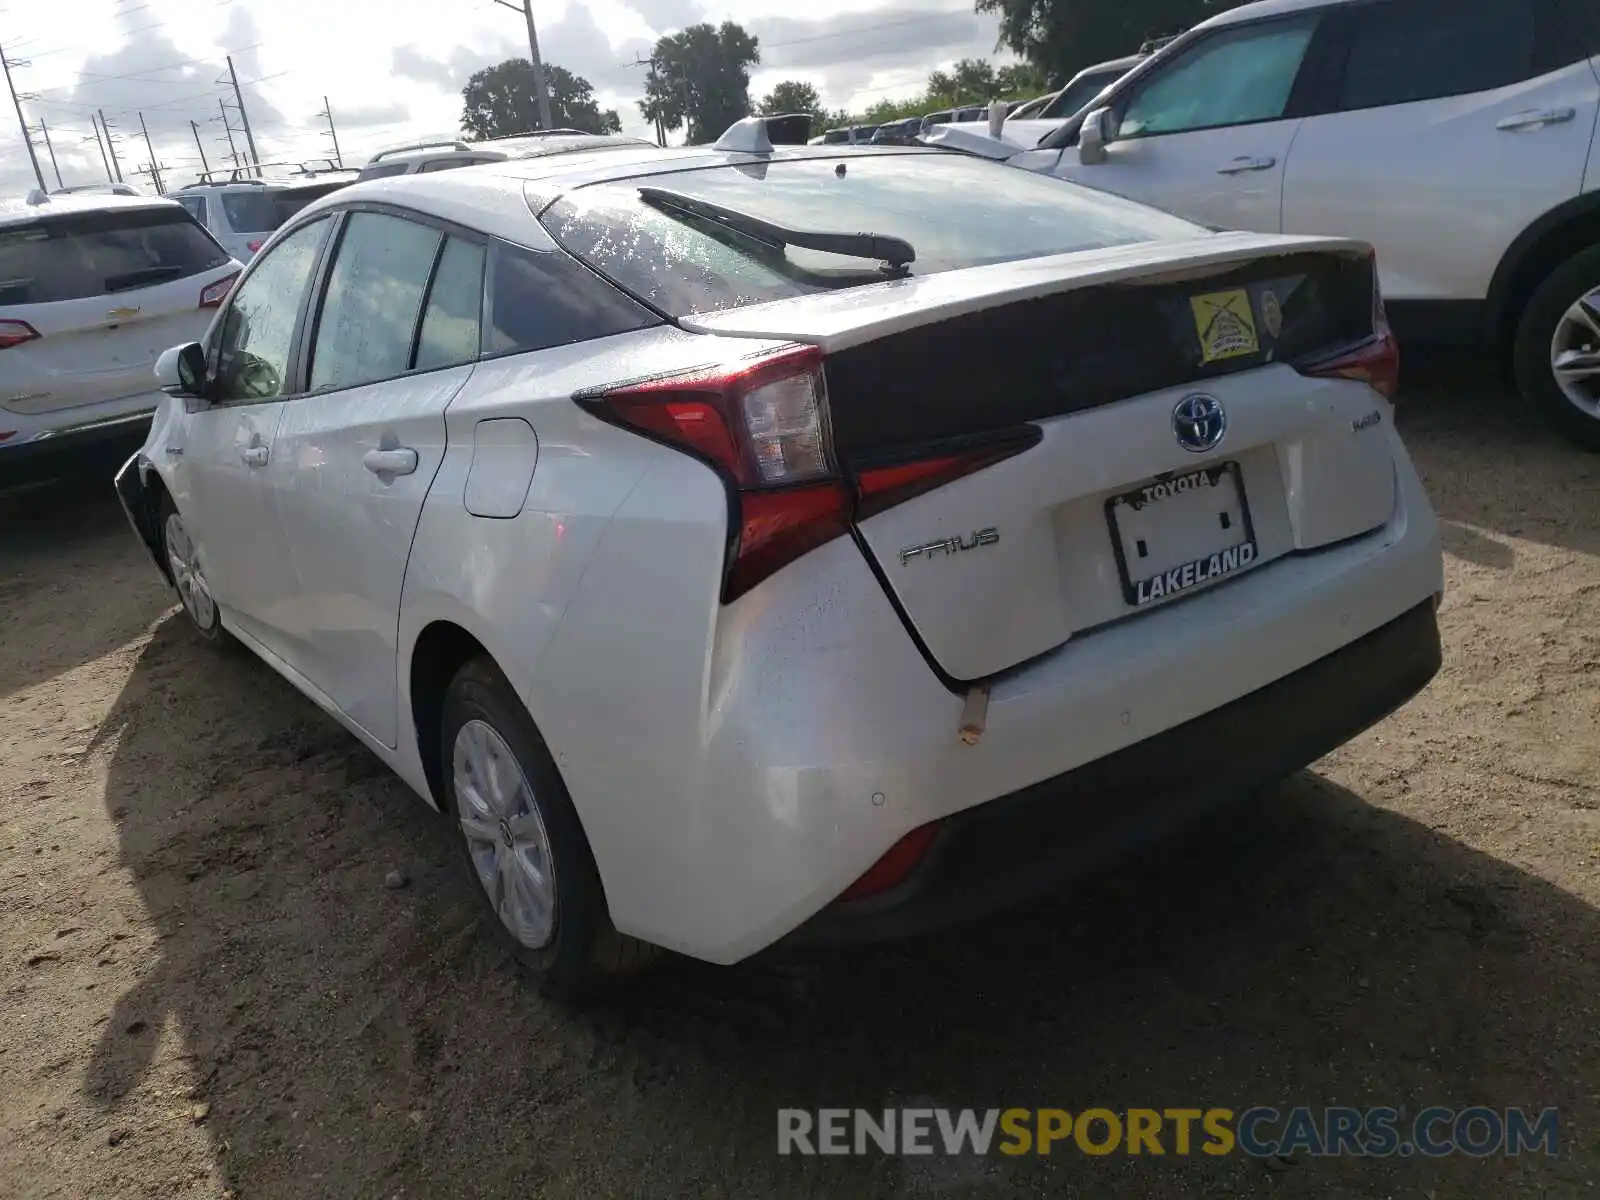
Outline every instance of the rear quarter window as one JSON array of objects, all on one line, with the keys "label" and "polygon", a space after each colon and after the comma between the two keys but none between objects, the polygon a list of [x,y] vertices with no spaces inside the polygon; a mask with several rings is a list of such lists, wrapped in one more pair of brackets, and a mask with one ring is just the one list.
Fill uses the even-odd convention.
[{"label": "rear quarter window", "polygon": [[575,343],[661,323],[656,316],[578,262],[558,251],[536,251],[504,242],[494,242],[490,251],[487,321],[483,336],[483,354],[494,355],[534,350]]},{"label": "rear quarter window", "polygon": [[183,208],[167,208],[79,213],[0,228],[0,304],[15,305],[49,303],[124,292],[201,274],[228,264],[229,257]]}]

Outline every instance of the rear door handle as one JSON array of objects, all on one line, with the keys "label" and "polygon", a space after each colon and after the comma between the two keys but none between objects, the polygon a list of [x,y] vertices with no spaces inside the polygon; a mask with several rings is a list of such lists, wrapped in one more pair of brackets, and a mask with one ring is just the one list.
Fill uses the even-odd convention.
[{"label": "rear door handle", "polygon": [[241,460],[248,466],[255,467],[261,467],[267,465],[269,460],[269,451],[267,447],[262,445],[254,445],[243,449],[240,453]]},{"label": "rear door handle", "polygon": [[1535,110],[1513,114],[1498,121],[1495,128],[1502,131],[1515,131],[1570,122],[1576,118],[1576,110],[1569,107]]},{"label": "rear door handle", "polygon": [[366,469],[377,475],[401,476],[414,473],[418,465],[418,454],[414,449],[403,447],[372,449],[365,453],[362,461]]},{"label": "rear door handle", "polygon": [[1272,156],[1242,156],[1217,169],[1219,174],[1230,175],[1236,175],[1251,172],[1269,170],[1276,166],[1276,159]]}]

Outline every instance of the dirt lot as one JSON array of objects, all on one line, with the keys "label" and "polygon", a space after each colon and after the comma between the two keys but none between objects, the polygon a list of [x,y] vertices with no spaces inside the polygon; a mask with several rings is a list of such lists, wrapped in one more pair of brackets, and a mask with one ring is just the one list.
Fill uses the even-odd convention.
[{"label": "dirt lot", "polygon": [[[1600,461],[1563,448],[1500,393],[1436,379],[1412,386],[1401,419],[1447,526],[1446,669],[1426,695],[1363,739],[1281,788],[1030,913],[926,943],[717,969],[678,964],[600,1010],[577,1014],[538,999],[487,941],[443,825],[352,741],[259,663],[213,657],[192,641],[112,503],[35,499],[0,515],[0,1191],[6,1196],[1065,1196],[1503,1197],[1600,1195]],[[1561,1107],[1564,1158],[1251,1162],[1056,1155],[1020,1160],[782,1160],[774,1154],[776,1108],[913,1104],[1172,1106],[1514,1104]],[[403,891],[383,886],[392,867],[411,877]]]}]

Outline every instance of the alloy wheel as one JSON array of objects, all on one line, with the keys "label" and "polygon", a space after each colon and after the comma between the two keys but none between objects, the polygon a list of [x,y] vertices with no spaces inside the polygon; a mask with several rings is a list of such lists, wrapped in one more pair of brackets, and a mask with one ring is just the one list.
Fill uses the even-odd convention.
[{"label": "alloy wheel", "polygon": [[209,633],[216,621],[215,602],[204,577],[192,542],[178,513],[173,512],[168,515],[164,530],[167,559],[173,582],[188,615],[201,630]]},{"label": "alloy wheel", "polygon": [[1558,322],[1552,345],[1551,365],[1557,383],[1566,399],[1588,417],[1600,419],[1600,288],[1579,298]]},{"label": "alloy wheel", "polygon": [[503,925],[522,946],[535,951],[549,944],[554,934],[556,917],[556,881],[547,832],[528,779],[505,740],[486,722],[476,718],[465,723],[456,734],[452,754],[453,782],[461,828],[477,875]]}]

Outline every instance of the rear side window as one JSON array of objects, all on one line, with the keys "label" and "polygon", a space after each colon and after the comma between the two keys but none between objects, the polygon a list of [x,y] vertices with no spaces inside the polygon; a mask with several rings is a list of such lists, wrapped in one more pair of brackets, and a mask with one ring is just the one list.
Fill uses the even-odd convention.
[{"label": "rear side window", "polygon": [[229,227],[236,233],[267,233],[276,230],[285,218],[268,188],[248,191],[224,193],[220,198]]},{"label": "rear side window", "polygon": [[404,374],[410,367],[412,344],[429,279],[442,236],[437,230],[386,213],[354,212],[343,230],[324,296],[311,360],[310,387],[313,391],[354,386]]},{"label": "rear side window", "polygon": [[641,328],[659,323],[652,314],[570,257],[558,251],[536,251],[497,241],[491,249],[489,272],[489,310],[482,349],[488,355],[550,348]]},{"label": "rear side window", "polygon": [[674,317],[731,308],[844,287],[882,282],[889,277],[871,260],[764,243],[704,220],[648,206],[637,195],[640,183],[686,195],[791,229],[878,234],[907,240],[917,253],[909,273],[919,275],[1054,254],[1202,235],[1201,227],[1130,201],[1005,166],[950,153],[914,152],[843,159],[824,157],[774,161],[758,173],[730,167],[652,175],[643,180],[579,188],[550,207],[541,218],[558,242],[626,290]]},{"label": "rear side window", "polygon": [[470,165],[483,160],[468,159],[444,158],[430,161],[423,164],[419,169],[419,173],[429,173],[453,169]]},{"label": "rear side window", "polygon": [[422,322],[415,365],[417,369],[431,369],[474,361],[479,356],[481,315],[485,262],[484,246],[449,236],[434,276]]},{"label": "rear side window", "polygon": [[198,275],[225,265],[230,258],[196,223],[193,217],[180,207],[101,211],[47,218],[25,224],[0,227],[0,304],[13,305],[48,303],[119,293]]},{"label": "rear side window", "polygon": [[1532,0],[1389,0],[1353,8],[1350,48],[1340,92],[1340,106],[1344,111],[1394,105],[1498,89],[1542,73],[1540,38]]}]

